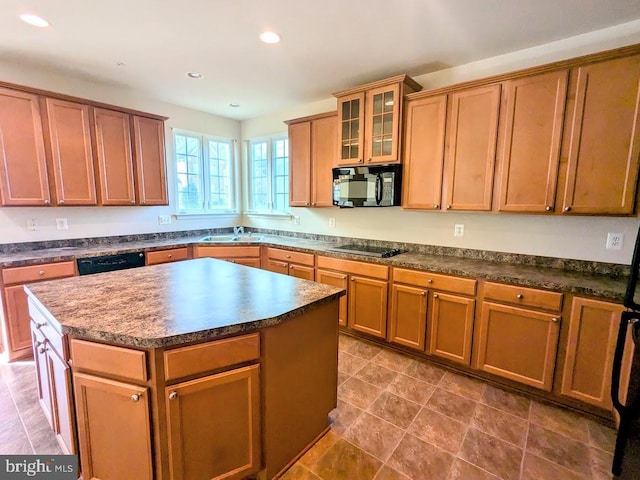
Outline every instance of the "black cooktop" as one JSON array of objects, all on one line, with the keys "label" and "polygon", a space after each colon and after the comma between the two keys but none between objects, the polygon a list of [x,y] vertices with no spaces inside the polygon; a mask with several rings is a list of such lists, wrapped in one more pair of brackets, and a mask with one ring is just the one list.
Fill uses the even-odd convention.
[{"label": "black cooktop", "polygon": [[351,244],[344,245],[330,248],[330,250],[341,252],[354,253],[358,254],[383,258],[391,257],[403,253],[400,249],[384,247],[366,246]]}]

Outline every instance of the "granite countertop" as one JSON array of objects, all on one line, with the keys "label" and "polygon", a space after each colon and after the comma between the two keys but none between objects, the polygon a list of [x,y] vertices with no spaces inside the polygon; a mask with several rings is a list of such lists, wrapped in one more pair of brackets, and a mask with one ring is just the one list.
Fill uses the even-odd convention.
[{"label": "granite countertop", "polygon": [[238,242],[201,242],[201,236],[96,245],[92,246],[54,248],[26,251],[0,255],[0,267],[14,267],[42,263],[73,260],[80,258],[144,250],[150,251],[194,245],[213,245],[226,246],[249,245],[263,245],[346,259],[371,262],[396,267],[402,267],[505,283],[522,286],[597,297],[614,301],[621,302],[624,296],[627,278],[622,275],[608,275],[517,263],[509,263],[509,254],[504,254],[505,261],[499,261],[431,253],[422,253],[410,251],[390,258],[379,258],[357,254],[332,251],[331,248],[336,246],[335,242],[283,236],[257,234],[261,238]]},{"label": "granite countertop", "polygon": [[330,286],[210,258],[204,258],[140,268],[35,283],[25,286],[26,293],[48,311],[57,322],[61,333],[74,335],[86,339],[139,347],[164,347],[251,331],[275,325],[301,314],[315,305],[332,300],[344,294],[344,290]]}]

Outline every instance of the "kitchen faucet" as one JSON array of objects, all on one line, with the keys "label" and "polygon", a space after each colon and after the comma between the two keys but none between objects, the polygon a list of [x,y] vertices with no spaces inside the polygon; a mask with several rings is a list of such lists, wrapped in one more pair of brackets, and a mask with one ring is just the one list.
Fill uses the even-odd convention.
[{"label": "kitchen faucet", "polygon": [[234,236],[244,235],[244,227],[242,226],[234,226],[233,229]]}]

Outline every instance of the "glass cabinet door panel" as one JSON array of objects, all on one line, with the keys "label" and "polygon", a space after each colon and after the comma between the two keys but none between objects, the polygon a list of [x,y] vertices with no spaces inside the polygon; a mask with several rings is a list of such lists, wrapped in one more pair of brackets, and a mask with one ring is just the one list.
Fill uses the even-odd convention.
[{"label": "glass cabinet door panel", "polygon": [[339,155],[342,164],[358,163],[361,162],[361,153],[360,146],[362,143],[362,133],[360,128],[362,123],[361,118],[363,113],[364,101],[364,94],[360,93],[341,99],[339,108],[341,125],[340,128]]},{"label": "glass cabinet door panel", "polygon": [[383,94],[378,94],[373,96],[373,115],[378,115],[382,113],[383,111]]}]

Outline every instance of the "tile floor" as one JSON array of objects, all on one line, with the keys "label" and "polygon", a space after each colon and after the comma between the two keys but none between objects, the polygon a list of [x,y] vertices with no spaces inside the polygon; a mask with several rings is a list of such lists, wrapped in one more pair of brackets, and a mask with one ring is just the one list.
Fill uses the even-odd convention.
[{"label": "tile floor", "polygon": [[[611,479],[610,468],[615,435],[613,430],[573,413],[536,402],[367,342],[340,335],[338,408],[331,413],[332,429],[284,475],[283,480],[490,480],[554,480]],[[52,454],[61,452],[37,403],[36,382],[33,362],[0,365],[0,454]]]}]

